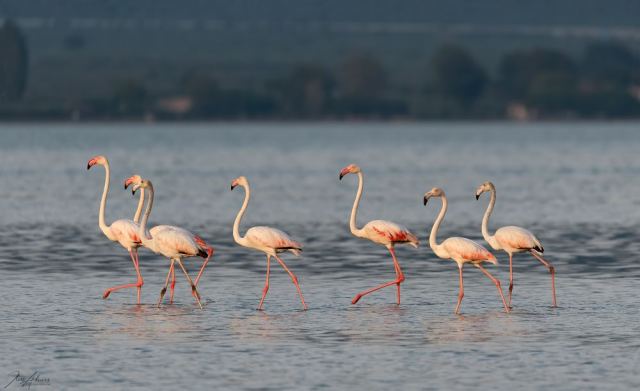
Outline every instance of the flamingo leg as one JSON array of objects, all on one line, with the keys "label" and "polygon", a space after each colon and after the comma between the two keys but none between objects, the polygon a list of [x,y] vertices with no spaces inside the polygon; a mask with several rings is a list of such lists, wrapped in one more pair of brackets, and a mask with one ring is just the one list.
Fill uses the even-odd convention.
[{"label": "flamingo leg", "polygon": [[265,286],[264,285],[262,296],[258,307],[257,310],[262,310],[264,300],[269,289],[269,285],[270,267],[270,255],[267,255],[267,268]]},{"label": "flamingo leg", "polygon": [[390,247],[389,250],[392,256],[394,264],[394,267],[396,271],[397,280],[396,284],[397,288],[397,303],[399,306],[401,301],[400,289],[400,285],[405,279],[404,275],[397,260],[395,255],[395,251],[393,247]]},{"label": "flamingo leg", "polygon": [[135,256],[135,263],[138,280],[137,283],[137,304],[139,305],[141,302],[141,289],[144,283],[139,267],[139,257],[137,249],[135,249],[132,251],[134,258]]},{"label": "flamingo leg", "polygon": [[509,276],[510,280],[509,289],[508,304],[509,308],[512,308],[511,302],[512,300],[512,293],[514,285],[513,282],[513,270],[512,259],[512,255],[513,254],[509,253]]},{"label": "flamingo leg", "polygon": [[284,262],[276,255],[275,256],[276,259],[290,276],[294,285],[295,285],[301,300],[303,307],[304,310],[307,310],[307,306],[304,300],[303,295],[300,288],[297,277],[289,270]]},{"label": "flamingo leg", "polygon": [[202,309],[203,307],[200,300],[200,296],[194,283],[188,273],[185,267],[180,259],[176,260],[183,271],[192,289],[192,292],[200,308]]},{"label": "flamingo leg", "polygon": [[174,294],[176,281],[175,274],[175,268],[173,262],[170,266],[171,281],[169,286],[170,292],[170,299],[169,304],[173,304]]},{"label": "flamingo leg", "polygon": [[137,250],[130,250],[129,252],[136,271],[137,277],[137,282],[135,283],[116,286],[106,289],[103,294],[103,299],[108,298],[111,293],[118,290],[128,288],[136,287],[138,291],[138,304],[140,304],[140,300],[141,288],[143,284],[143,280],[140,272],[138,263],[137,258]]},{"label": "flamingo leg", "polygon": [[174,261],[172,258],[170,268],[166,278],[164,286],[161,290],[159,299],[157,305],[158,309],[159,308],[162,302],[162,301],[167,289],[168,284],[169,286],[169,281],[172,274],[172,271],[174,267]]},{"label": "flamingo leg", "polygon": [[355,304],[364,296],[371,293],[388,286],[395,285],[397,286],[397,303],[400,304],[400,285],[404,280],[404,276],[395,257],[394,249],[391,246],[389,249],[391,253],[394,264],[394,269],[396,273],[396,280],[385,283],[373,288],[364,291],[359,293],[353,298],[351,303]]},{"label": "flamingo leg", "polygon": [[510,310],[506,303],[502,290],[500,281],[497,279],[486,270],[483,266],[478,263],[477,263],[473,265],[475,266],[481,270],[485,275],[491,279],[496,286],[503,303],[505,310],[509,314]]},{"label": "flamingo leg", "polygon": [[208,255],[200,269],[198,274],[195,280],[195,284],[197,287],[200,278],[202,275],[207,264],[212,256],[214,251],[213,248],[209,248],[207,251],[207,253]]},{"label": "flamingo leg", "polygon": [[556,297],[555,284],[555,268],[547,261],[534,251],[530,251],[531,254],[537,259],[545,266],[547,267],[551,275],[552,295],[552,305],[553,307],[557,307]]},{"label": "flamingo leg", "polygon": [[459,309],[461,305],[462,300],[464,296],[464,292],[463,273],[463,264],[459,264],[459,291],[457,304],[454,312],[455,314],[459,314]]}]

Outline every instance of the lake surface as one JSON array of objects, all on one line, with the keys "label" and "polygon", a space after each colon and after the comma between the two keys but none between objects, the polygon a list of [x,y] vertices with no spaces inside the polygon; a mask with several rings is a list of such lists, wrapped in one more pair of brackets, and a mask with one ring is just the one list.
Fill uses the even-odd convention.
[{"label": "lake surface", "polygon": [[[11,381],[17,371],[28,376],[36,371],[51,382],[31,389],[405,389],[626,389],[640,387],[639,227],[640,217],[640,123],[524,123],[413,124],[259,124],[0,124],[0,260],[2,308],[0,315],[0,388]],[[217,249],[198,288],[206,304],[203,311],[196,306],[182,275],[177,275],[176,303],[155,308],[169,262],[142,249],[140,264],[145,281],[142,306],[135,305],[135,290],[115,291],[108,300],[101,299],[104,288],[135,281],[134,270],[125,250],[105,238],[96,224],[104,176],[101,166],[86,171],[86,162],[97,153],[108,156],[112,170],[112,184],[107,207],[107,222],[132,216],[137,199],[121,188],[124,178],[136,173],[152,180],[157,194],[150,224],[176,224],[199,234]],[[446,190],[450,207],[438,237],[465,236],[482,242],[480,224],[489,197],[474,200],[475,188],[486,180],[494,181],[499,195],[490,228],[514,224],[533,230],[545,246],[545,257],[556,266],[558,308],[551,308],[549,273],[531,255],[516,255],[513,313],[503,313],[494,285],[475,268],[465,268],[465,295],[460,316],[453,314],[459,288],[455,263],[436,258],[425,240],[441,205],[439,199],[423,207],[422,195],[436,185]],[[243,200],[242,190],[229,191],[230,180],[244,174],[252,184],[252,199],[240,231],[261,223],[283,229],[305,245],[303,257],[283,256],[298,277],[310,310],[302,312],[293,284],[280,267],[272,263],[271,284],[264,311],[257,311],[267,265],[262,254],[234,245],[231,224]],[[387,219],[408,226],[421,240],[420,248],[399,247],[396,254],[406,276],[400,306],[395,305],[395,287],[384,288],[351,306],[350,299],[360,291],[394,278],[392,262],[385,248],[350,235],[347,223],[357,184],[354,175],[338,180],[339,169],[350,163],[360,164],[365,175],[365,189],[358,218],[360,226],[372,219]],[[500,265],[486,267],[508,287],[508,257],[496,252]],[[194,275],[202,260],[190,259],[185,264]]]}]

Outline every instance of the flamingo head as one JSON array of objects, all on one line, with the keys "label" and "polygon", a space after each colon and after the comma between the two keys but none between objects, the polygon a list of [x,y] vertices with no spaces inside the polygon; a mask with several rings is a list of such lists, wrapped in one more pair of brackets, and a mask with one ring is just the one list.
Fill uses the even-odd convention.
[{"label": "flamingo head", "polygon": [[142,178],[138,175],[133,175],[125,180],[124,185],[124,189],[127,189],[130,185],[134,185],[139,184],[142,182]]},{"label": "flamingo head", "polygon": [[108,161],[107,161],[106,157],[102,156],[101,154],[90,159],[87,164],[87,170],[89,169],[96,164],[103,165],[107,164]]},{"label": "flamingo head", "polygon": [[495,188],[492,182],[488,181],[487,181],[483,183],[477,188],[475,195],[477,201],[481,195],[485,192],[489,192],[495,190]]},{"label": "flamingo head", "polygon": [[248,181],[246,177],[242,176],[240,176],[232,181],[231,186],[231,190],[234,190],[235,187],[240,186],[248,186]]},{"label": "flamingo head", "polygon": [[342,169],[339,174],[339,178],[340,180],[345,176],[349,174],[353,174],[360,173],[361,171],[360,167],[355,164],[350,164]]},{"label": "flamingo head", "polygon": [[151,188],[152,190],[153,186],[150,180],[144,179],[143,179],[138,183],[134,183],[133,186],[132,190],[132,194],[135,194],[136,191],[141,188],[144,189]]},{"label": "flamingo head", "polygon": [[439,188],[435,187],[425,194],[423,200],[424,201],[424,205],[426,205],[429,199],[435,197],[435,198],[444,196],[445,194],[443,190]]}]

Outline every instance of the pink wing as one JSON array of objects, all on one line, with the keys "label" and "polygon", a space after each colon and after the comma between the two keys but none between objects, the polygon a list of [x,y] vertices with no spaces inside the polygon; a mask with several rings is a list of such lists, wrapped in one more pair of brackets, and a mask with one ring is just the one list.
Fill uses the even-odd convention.
[{"label": "pink wing", "polygon": [[408,243],[417,248],[419,243],[417,237],[410,232],[407,228],[398,224],[389,221],[381,220],[373,220],[365,225],[362,229],[369,234],[375,234],[385,239],[390,242],[397,243]]},{"label": "pink wing", "polygon": [[298,255],[298,251],[302,250],[302,245],[298,242],[294,241],[289,235],[282,231],[274,228],[263,226],[257,226],[249,229],[247,232],[245,237],[249,240],[269,248],[278,249],[283,249],[291,250]]},{"label": "pink wing", "polygon": [[131,220],[121,219],[113,222],[110,227],[111,232],[116,238],[119,243],[125,247],[138,247],[142,244],[140,238],[138,235],[138,225]]},{"label": "pink wing", "polygon": [[523,228],[515,226],[507,226],[499,229],[495,232],[495,237],[503,248],[522,249],[522,250],[529,249],[534,249],[543,253],[544,249],[538,239],[529,231]]},{"label": "pink wing", "polygon": [[194,235],[184,229],[177,227],[164,225],[152,228],[150,232],[152,237],[159,247],[173,250],[177,253],[186,255],[195,256],[199,254],[199,248],[194,239]]},{"label": "pink wing", "polygon": [[450,257],[454,259],[458,257],[470,262],[479,261],[486,261],[496,264],[498,263],[494,255],[481,245],[471,240],[460,237],[453,237],[445,240],[442,244],[448,253]]}]

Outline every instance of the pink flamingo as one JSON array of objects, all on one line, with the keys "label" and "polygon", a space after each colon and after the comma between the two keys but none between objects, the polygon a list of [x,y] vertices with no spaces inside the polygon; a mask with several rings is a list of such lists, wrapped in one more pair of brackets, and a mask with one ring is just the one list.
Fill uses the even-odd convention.
[{"label": "pink flamingo", "polygon": [[[125,188],[133,184],[132,193],[139,189],[148,189],[148,197],[146,209],[138,229],[138,234],[144,246],[154,252],[169,258],[171,262],[169,272],[166,278],[164,287],[161,291],[157,306],[160,307],[167,288],[172,277],[171,296],[175,285],[174,265],[176,261],[183,271],[192,289],[192,293],[201,309],[200,295],[197,290],[197,285],[202,274],[214,251],[215,250],[199,237],[184,229],[175,226],[163,225],[156,226],[147,231],[146,226],[152,209],[154,197],[154,190],[151,182],[136,175],[125,180]],[[205,259],[194,283],[182,262],[184,258],[200,256]]]},{"label": "pink flamingo", "polygon": [[87,170],[96,165],[102,165],[105,169],[105,182],[99,210],[99,226],[103,233],[109,240],[117,242],[129,252],[135,268],[137,276],[137,282],[135,283],[116,286],[106,289],[103,294],[104,300],[113,292],[121,289],[137,287],[137,303],[140,304],[141,294],[141,289],[144,283],[139,267],[138,248],[142,245],[138,233],[138,223],[140,216],[144,199],[144,193],[141,193],[136,212],[133,220],[121,219],[114,221],[110,226],[105,223],[105,216],[106,202],[110,184],[110,167],[107,158],[103,156],[95,156],[88,161]]},{"label": "pink flamingo", "polygon": [[282,252],[289,251],[298,256],[302,250],[302,245],[292,239],[289,235],[282,231],[274,228],[263,226],[258,226],[248,229],[244,237],[240,236],[239,231],[239,224],[247,208],[251,194],[248,181],[243,175],[231,181],[231,190],[238,186],[244,187],[245,193],[245,197],[242,206],[237,215],[233,227],[233,237],[236,243],[248,248],[252,248],[265,253],[267,258],[267,268],[265,284],[260,302],[257,309],[262,310],[264,300],[269,288],[270,264],[270,258],[274,257],[281,265],[290,276],[297,290],[304,310],[308,309],[307,308],[297,277],[290,270],[277,254]]},{"label": "pink flamingo", "polygon": [[446,259],[451,259],[457,263],[459,268],[459,280],[460,288],[455,313],[458,314],[462,299],[464,296],[463,273],[463,264],[469,263],[481,270],[485,275],[491,279],[497,288],[503,303],[506,312],[510,312],[504,298],[500,282],[487,271],[481,264],[483,262],[490,262],[497,266],[497,261],[493,254],[479,244],[471,240],[460,237],[452,237],[445,240],[440,244],[437,243],[436,235],[438,230],[447,210],[447,200],[444,191],[439,188],[434,188],[424,195],[424,205],[426,205],[429,199],[433,197],[442,198],[442,205],[441,210],[435,221],[430,234],[429,241],[430,246],[434,252],[439,258]]},{"label": "pink flamingo", "polygon": [[373,220],[366,224],[362,229],[357,229],[356,222],[357,211],[363,190],[363,175],[360,168],[354,164],[350,164],[341,170],[339,177],[340,181],[345,176],[349,174],[357,174],[358,178],[358,188],[355,200],[352,208],[350,220],[350,230],[353,235],[360,238],[364,238],[385,246],[391,254],[393,260],[396,276],[395,280],[380,285],[357,294],[352,300],[351,304],[356,304],[363,296],[388,286],[397,285],[397,304],[400,305],[400,285],[405,279],[404,275],[396,258],[394,247],[397,244],[409,244],[417,249],[419,243],[417,237],[410,232],[407,228],[392,222],[383,220]]},{"label": "pink flamingo", "polygon": [[490,235],[488,228],[488,224],[490,216],[494,208],[496,200],[496,192],[494,184],[490,182],[486,182],[479,186],[476,192],[476,201],[485,192],[491,192],[490,201],[482,221],[482,234],[484,238],[494,250],[504,250],[509,256],[509,272],[510,276],[509,295],[508,305],[511,307],[511,303],[513,287],[513,276],[512,257],[514,253],[524,252],[528,252],[545,266],[549,271],[551,275],[552,299],[552,306],[557,307],[556,303],[555,280],[555,268],[539,254],[545,252],[539,240],[529,231],[523,228],[515,226],[506,226],[498,229],[494,235]]}]

